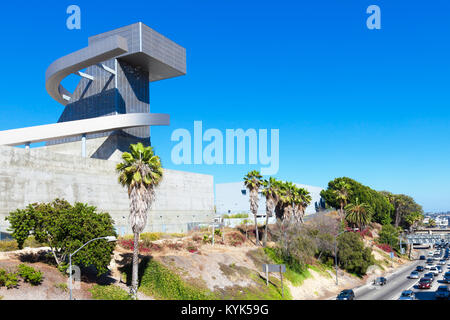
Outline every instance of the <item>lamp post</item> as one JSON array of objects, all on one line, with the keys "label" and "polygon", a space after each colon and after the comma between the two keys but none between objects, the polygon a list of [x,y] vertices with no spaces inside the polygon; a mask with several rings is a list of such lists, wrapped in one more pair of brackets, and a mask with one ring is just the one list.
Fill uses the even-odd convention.
[{"label": "lamp post", "polygon": [[[338,285],[338,273],[337,256],[337,237],[342,234],[349,231],[350,230],[345,230],[339,233],[335,236],[335,263],[336,281],[336,285]],[[357,228],[353,228],[353,232],[354,231],[360,230]]]},{"label": "lamp post", "polygon": [[96,240],[103,239],[107,240],[108,242],[112,242],[117,241],[116,237],[114,236],[108,236],[104,237],[100,237],[92,239],[87,242],[79,248],[74,252],[70,254],[69,255],[69,278],[70,286],[69,284],[70,294],[70,300],[73,300],[72,291],[72,265],[71,260],[72,262],[72,256],[74,255],[81,249],[91,242]]}]

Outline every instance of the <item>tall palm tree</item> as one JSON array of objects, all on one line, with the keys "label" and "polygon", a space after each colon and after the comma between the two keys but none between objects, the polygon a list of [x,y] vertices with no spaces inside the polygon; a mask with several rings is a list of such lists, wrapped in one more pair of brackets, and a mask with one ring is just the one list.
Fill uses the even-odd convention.
[{"label": "tall palm tree", "polygon": [[350,223],[358,226],[359,229],[362,230],[362,228],[370,223],[372,214],[373,214],[373,210],[371,206],[365,203],[359,203],[357,197],[355,204],[351,203],[346,206],[345,209],[347,213],[345,219]]},{"label": "tall palm tree", "polygon": [[340,180],[335,186],[334,193],[337,201],[338,200],[340,204],[340,214],[341,222],[344,216],[344,208],[347,204],[348,199],[349,199],[351,187],[348,183],[342,180]]},{"label": "tall palm tree", "polygon": [[263,186],[262,192],[266,199],[266,216],[265,229],[263,241],[264,248],[267,244],[268,224],[268,220],[273,214],[274,209],[278,202],[279,196],[279,184],[281,183],[271,176],[268,180],[263,180],[262,184]]},{"label": "tall palm tree", "polygon": [[116,165],[116,169],[119,175],[119,183],[123,186],[127,187],[130,201],[130,209],[129,220],[134,236],[133,264],[132,271],[132,277],[130,293],[136,300],[138,283],[139,235],[144,229],[147,223],[147,213],[154,199],[155,191],[155,187],[161,182],[163,175],[163,171],[159,157],[155,155],[152,147],[146,147],[141,143],[130,145],[130,152],[124,152],[122,155],[123,162]]},{"label": "tall palm tree", "polygon": [[258,195],[259,189],[262,184],[262,176],[259,171],[253,170],[248,173],[244,178],[244,183],[246,187],[249,191],[250,209],[254,216],[255,222],[256,245],[259,245],[259,238],[257,222],[258,200]]},{"label": "tall palm tree", "polygon": [[312,198],[310,194],[306,189],[302,188],[295,187],[294,192],[294,203],[296,207],[296,212],[297,220],[301,223],[303,223],[303,218],[307,207],[310,203],[312,199]]}]

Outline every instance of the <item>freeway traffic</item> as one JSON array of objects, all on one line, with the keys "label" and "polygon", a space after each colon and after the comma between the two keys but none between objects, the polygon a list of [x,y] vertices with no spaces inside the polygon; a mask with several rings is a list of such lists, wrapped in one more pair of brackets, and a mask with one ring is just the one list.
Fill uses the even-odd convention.
[{"label": "freeway traffic", "polygon": [[[353,289],[353,293],[346,292],[345,295],[356,300],[399,300],[400,296],[402,300],[436,300],[437,296],[441,295],[441,298],[449,299],[447,281],[444,281],[444,277],[450,281],[450,275],[444,276],[446,272],[450,272],[449,250],[449,244],[420,251],[421,258],[396,271],[396,272],[386,277],[386,281],[384,285],[382,279],[377,279],[377,284],[372,283],[374,279],[370,279],[369,283],[361,287]],[[435,295],[438,290],[441,294]],[[345,300],[342,297],[336,299]],[[420,283],[422,288],[418,288]],[[430,284],[428,289],[428,283]]]}]

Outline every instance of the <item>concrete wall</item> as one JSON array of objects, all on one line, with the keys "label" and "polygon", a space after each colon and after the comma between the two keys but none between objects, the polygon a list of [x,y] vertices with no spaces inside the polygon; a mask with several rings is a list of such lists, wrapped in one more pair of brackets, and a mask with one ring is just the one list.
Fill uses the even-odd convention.
[{"label": "concrete wall", "polygon": [[[246,188],[243,182],[235,182],[231,183],[226,183],[216,184],[215,189],[216,189],[215,194],[217,213],[222,214],[249,213],[252,219],[254,219],[250,211],[249,196],[249,192]],[[320,192],[323,188],[295,183],[297,187],[305,188],[309,191],[312,198],[310,205],[305,209],[305,214],[313,214],[316,212],[315,203],[320,201]],[[260,192],[259,197],[258,215],[265,215],[265,198]]]},{"label": "concrete wall", "polygon": [[[131,233],[128,223],[129,203],[127,192],[117,181],[117,175],[115,171],[116,161],[85,158],[79,156],[54,153],[42,148],[28,150],[19,148],[0,146],[0,230],[5,230],[7,222],[3,219],[10,212],[34,202],[49,202],[56,198],[63,198],[72,203],[81,202],[96,206],[101,211],[109,212],[115,221],[119,234]],[[165,170],[163,180],[157,189],[155,203],[150,211],[146,231],[184,232],[199,223],[209,223],[214,217],[214,200],[213,177],[208,175],[169,170]]]}]

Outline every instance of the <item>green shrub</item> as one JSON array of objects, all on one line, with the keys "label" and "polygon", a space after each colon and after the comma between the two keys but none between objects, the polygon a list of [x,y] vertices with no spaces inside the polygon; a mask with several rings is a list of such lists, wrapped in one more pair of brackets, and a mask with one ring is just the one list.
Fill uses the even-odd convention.
[{"label": "green shrub", "polygon": [[212,237],[210,235],[206,234],[205,234],[203,236],[202,242],[203,240],[203,243],[211,243],[212,241]]},{"label": "green shrub", "polygon": [[370,248],[366,248],[363,241],[361,237],[358,233],[352,232],[345,232],[338,237],[338,254],[339,266],[349,272],[355,274],[360,277],[366,274],[367,268],[376,262],[373,256]]},{"label": "green shrub", "polygon": [[381,230],[379,234],[379,238],[377,240],[378,243],[382,244],[386,244],[397,251],[399,251],[399,239],[398,241],[399,234],[397,229],[393,226],[389,224],[390,225],[383,225]]},{"label": "green shrub", "polygon": [[18,282],[18,279],[17,274],[13,273],[9,273],[5,270],[4,269],[0,269],[0,287],[5,286],[9,289],[17,286]]},{"label": "green shrub", "polygon": [[[73,206],[65,200],[57,199],[50,203],[35,203],[22,210],[19,209],[10,213],[6,219],[10,224],[10,229],[15,240],[17,241],[19,249],[23,248],[25,241],[30,235],[34,236],[36,241],[40,243],[47,243],[55,256],[55,260],[59,265],[68,258],[68,254],[75,251],[90,240],[95,238],[109,236],[117,236],[114,227],[113,220],[108,213],[98,213],[96,207],[81,203],[75,203]],[[79,266],[88,266],[93,265],[97,270],[98,274],[102,274],[108,271],[107,267],[110,263],[115,243],[110,243],[104,240],[98,240],[90,243],[75,255],[72,262]]]},{"label": "green shrub", "polygon": [[65,292],[69,291],[68,290],[68,286],[67,283],[62,282],[60,283],[54,284],[55,287]]},{"label": "green shrub", "polygon": [[294,286],[298,286],[302,284],[305,279],[311,277],[311,273],[308,270],[308,266],[300,263],[294,259],[284,256],[278,248],[272,248],[266,247],[263,252],[276,264],[286,264],[286,271],[284,275]]},{"label": "green shrub", "polygon": [[144,294],[156,297],[160,299],[175,300],[209,300],[215,298],[213,294],[206,289],[202,289],[186,283],[176,274],[158,262],[152,259],[148,263],[143,273],[142,280],[141,279],[140,289]]},{"label": "green shrub", "polygon": [[131,297],[128,292],[115,285],[101,285],[95,284],[89,291],[91,292],[92,296],[93,299],[100,300],[131,300]]},{"label": "green shrub", "polygon": [[18,272],[19,276],[23,278],[25,282],[28,282],[33,285],[38,285],[42,282],[43,278],[42,272],[40,271],[35,270],[33,267],[25,265],[26,264],[21,264],[19,265],[18,266]]}]

